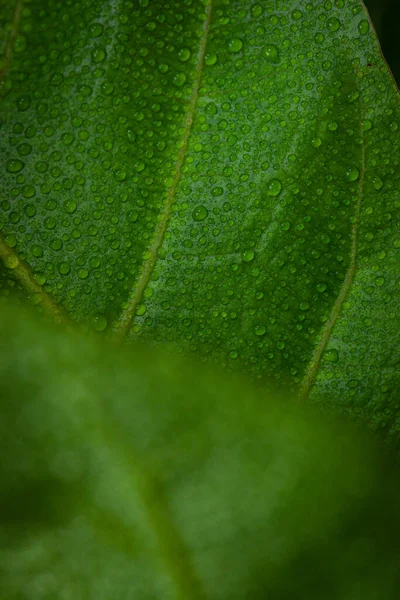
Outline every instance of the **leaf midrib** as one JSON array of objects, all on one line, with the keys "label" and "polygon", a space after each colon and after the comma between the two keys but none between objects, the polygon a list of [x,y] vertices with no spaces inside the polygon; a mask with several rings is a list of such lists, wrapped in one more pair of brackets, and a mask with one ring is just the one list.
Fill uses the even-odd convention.
[{"label": "leaf midrib", "polygon": [[199,95],[201,77],[204,69],[204,61],[208,35],[210,28],[212,8],[211,0],[205,10],[206,17],[203,26],[203,34],[200,44],[193,88],[188,107],[185,120],[185,126],[175,167],[175,172],[172,184],[168,191],[166,201],[160,216],[159,222],[156,228],[154,240],[149,249],[149,257],[144,264],[142,272],[128,299],[127,306],[122,312],[114,327],[115,339],[120,342],[124,340],[130,330],[138,306],[141,302],[144,292],[148,284],[157,260],[157,254],[163,243],[177,190],[182,174],[182,167],[187,153],[191,131]]}]

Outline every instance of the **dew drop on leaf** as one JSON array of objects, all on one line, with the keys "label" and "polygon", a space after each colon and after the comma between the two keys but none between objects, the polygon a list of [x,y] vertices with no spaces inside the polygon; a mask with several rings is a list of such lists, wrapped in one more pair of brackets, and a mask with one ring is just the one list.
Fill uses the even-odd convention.
[{"label": "dew drop on leaf", "polygon": [[327,29],[331,32],[335,32],[339,30],[340,26],[340,21],[336,17],[332,17],[328,19],[326,23]]},{"label": "dew drop on leaf", "polygon": [[23,169],[24,165],[24,164],[21,160],[17,159],[11,159],[7,161],[6,166],[6,170],[7,172],[15,174],[19,172]]},{"label": "dew drop on leaf", "polygon": [[352,182],[356,181],[359,177],[359,170],[355,167],[351,167],[347,170],[346,175],[346,180],[350,182]]},{"label": "dew drop on leaf", "polygon": [[279,53],[278,48],[274,45],[272,44],[268,44],[262,48],[261,54],[263,58],[271,62],[278,62],[279,60]]},{"label": "dew drop on leaf", "polygon": [[4,258],[4,262],[5,266],[9,269],[13,269],[17,268],[20,262],[18,257],[14,255],[11,255]]},{"label": "dew drop on leaf", "polygon": [[324,283],[318,283],[316,287],[318,292],[321,293],[325,292],[327,288],[327,285]]},{"label": "dew drop on leaf", "polygon": [[250,250],[244,250],[242,254],[242,258],[244,262],[251,262],[254,258],[255,254],[254,251]]},{"label": "dew drop on leaf", "polygon": [[256,336],[262,336],[264,335],[266,331],[266,327],[264,325],[260,324],[257,324],[254,331]]},{"label": "dew drop on leaf", "polygon": [[238,53],[243,47],[243,43],[241,39],[237,38],[234,38],[228,42],[228,51],[231,53]]},{"label": "dew drop on leaf", "polygon": [[263,8],[261,4],[257,3],[251,6],[251,13],[253,17],[257,17],[261,16],[263,12]]},{"label": "dew drop on leaf", "polygon": [[339,359],[339,354],[337,350],[335,349],[329,349],[325,351],[323,355],[324,360],[331,362],[337,363]]},{"label": "dew drop on leaf", "polygon": [[369,29],[369,24],[367,20],[366,19],[362,19],[358,24],[358,30],[360,34],[361,35],[365,35],[368,33]]},{"label": "dew drop on leaf", "polygon": [[90,324],[93,330],[97,332],[100,332],[105,330],[108,324],[107,318],[102,314],[99,313],[92,316],[90,320]]},{"label": "dew drop on leaf", "polygon": [[281,182],[277,179],[273,179],[268,183],[267,188],[267,194],[270,196],[276,196],[281,192],[282,186]]},{"label": "dew drop on leaf", "polygon": [[187,48],[183,48],[179,51],[178,56],[181,62],[185,62],[190,59],[191,54],[190,50]]},{"label": "dew drop on leaf", "polygon": [[193,220],[198,221],[202,221],[208,216],[208,212],[205,206],[201,205],[199,205],[194,208],[192,215]]},{"label": "dew drop on leaf", "polygon": [[207,54],[205,57],[205,65],[210,66],[212,66],[216,64],[217,60],[217,55],[215,54]]},{"label": "dew drop on leaf", "polygon": [[383,182],[381,178],[379,176],[375,176],[372,181],[373,186],[375,190],[379,191],[383,186]]}]

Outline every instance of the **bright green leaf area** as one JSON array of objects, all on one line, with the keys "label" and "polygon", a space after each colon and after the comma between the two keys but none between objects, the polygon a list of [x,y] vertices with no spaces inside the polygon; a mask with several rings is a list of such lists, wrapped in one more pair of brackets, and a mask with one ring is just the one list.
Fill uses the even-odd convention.
[{"label": "bright green leaf area", "polygon": [[138,346],[125,353],[77,335],[67,335],[2,304],[0,314],[0,449],[3,459],[0,463],[0,594],[3,600],[151,600],[251,600],[304,598],[310,600],[397,600],[400,592],[398,565],[400,518],[392,468],[361,433],[340,423],[323,421],[306,410],[290,411],[287,400],[269,397],[266,408],[264,394],[237,382],[218,377],[180,359]]},{"label": "bright green leaf area", "polygon": [[381,53],[367,14],[360,0],[313,1],[301,0],[208,0],[95,1],[1,0],[5,44],[2,64],[0,246],[3,294],[15,290],[59,316],[118,339],[166,342],[260,381],[284,384],[300,397],[345,412],[396,439],[399,428],[400,237],[399,94]]}]

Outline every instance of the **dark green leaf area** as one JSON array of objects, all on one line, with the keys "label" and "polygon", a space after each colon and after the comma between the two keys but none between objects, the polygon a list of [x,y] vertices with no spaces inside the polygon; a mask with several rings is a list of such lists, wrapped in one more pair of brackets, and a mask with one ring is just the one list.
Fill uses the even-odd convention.
[{"label": "dark green leaf area", "polygon": [[400,427],[398,398],[400,353],[399,270],[399,94],[382,56],[362,2],[314,2],[302,0],[223,1],[142,1],[114,6],[108,2],[33,0],[27,7],[15,1],[14,24],[5,24],[13,50],[5,53],[0,159],[3,176],[0,194],[0,253],[6,269],[22,284],[35,304],[61,308],[72,321],[110,336],[166,342],[260,381],[284,384],[304,398],[351,415],[397,441]]},{"label": "dark green leaf area", "polygon": [[267,411],[264,396],[241,382],[216,375],[184,360],[136,345],[129,353],[40,324],[20,311],[0,305],[0,448],[3,459],[0,464],[0,582],[3,597],[9,600],[61,598],[79,600],[137,599],[224,600],[307,598],[393,600],[399,596],[398,566],[400,521],[392,473],[373,444],[343,422],[324,423],[313,413],[295,411],[288,400],[269,398]]}]

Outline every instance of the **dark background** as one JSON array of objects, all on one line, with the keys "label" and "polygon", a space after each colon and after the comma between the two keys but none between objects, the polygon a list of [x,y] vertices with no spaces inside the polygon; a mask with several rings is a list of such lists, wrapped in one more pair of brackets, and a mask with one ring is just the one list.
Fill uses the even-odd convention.
[{"label": "dark background", "polygon": [[368,9],[378,35],[382,47],[383,53],[389,65],[398,84],[400,83],[400,0],[363,0]]}]

